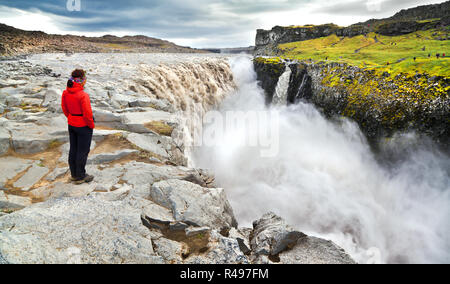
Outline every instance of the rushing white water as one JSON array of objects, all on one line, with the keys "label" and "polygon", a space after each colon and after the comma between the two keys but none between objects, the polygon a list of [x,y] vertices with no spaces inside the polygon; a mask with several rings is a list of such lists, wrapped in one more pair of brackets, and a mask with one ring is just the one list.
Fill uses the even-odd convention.
[{"label": "rushing white water", "polygon": [[290,78],[292,73],[291,69],[287,66],[285,71],[280,77],[277,84],[274,95],[272,104],[276,106],[283,106],[287,105],[288,88],[289,86]]},{"label": "rushing white water", "polygon": [[[273,211],[283,217],[298,229],[310,234],[330,239],[342,247],[359,262],[408,263],[450,263],[450,162],[448,157],[441,154],[430,146],[417,146],[417,139],[413,134],[401,136],[384,146],[390,151],[404,153],[403,160],[388,168],[378,163],[356,124],[344,119],[339,123],[328,122],[313,106],[302,103],[291,107],[279,106],[279,154],[272,158],[261,158],[259,149],[247,147],[227,147],[222,144],[216,147],[199,147],[193,156],[196,166],[210,168],[215,172],[219,185],[225,188],[241,226],[251,226],[251,222],[259,218],[268,211]],[[224,101],[220,111],[241,110],[264,110],[263,92],[257,85],[256,78],[251,61],[245,56],[231,59],[232,68],[239,90]],[[225,136],[239,138],[247,133],[242,131],[242,124],[225,129]]]}]

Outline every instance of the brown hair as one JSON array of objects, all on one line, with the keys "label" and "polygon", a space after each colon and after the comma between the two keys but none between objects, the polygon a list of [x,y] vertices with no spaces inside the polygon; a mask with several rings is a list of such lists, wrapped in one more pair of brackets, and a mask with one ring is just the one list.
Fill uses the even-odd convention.
[{"label": "brown hair", "polygon": [[74,78],[80,78],[82,79],[86,77],[86,72],[82,69],[77,69],[73,71],[71,75]]},{"label": "brown hair", "polygon": [[[86,72],[82,69],[77,69],[73,71],[71,75],[73,79],[77,78],[82,79],[86,78]],[[70,88],[74,87],[73,86],[73,80],[71,79],[69,79],[67,83],[67,86]]]}]

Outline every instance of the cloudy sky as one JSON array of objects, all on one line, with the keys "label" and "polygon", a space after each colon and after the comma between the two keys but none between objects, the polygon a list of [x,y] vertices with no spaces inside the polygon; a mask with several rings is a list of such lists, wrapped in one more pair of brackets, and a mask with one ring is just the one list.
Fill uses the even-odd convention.
[{"label": "cloudy sky", "polygon": [[276,25],[294,25],[335,23],[341,25],[348,25],[373,18],[382,18],[391,16],[400,10],[421,5],[440,3],[445,0],[302,0],[130,0],[126,1],[112,0],[0,0],[0,23],[27,30],[41,30],[48,33],[96,36],[111,34],[119,36],[140,34],[169,40],[180,45],[195,47],[233,47],[253,45],[257,28],[269,29]]}]

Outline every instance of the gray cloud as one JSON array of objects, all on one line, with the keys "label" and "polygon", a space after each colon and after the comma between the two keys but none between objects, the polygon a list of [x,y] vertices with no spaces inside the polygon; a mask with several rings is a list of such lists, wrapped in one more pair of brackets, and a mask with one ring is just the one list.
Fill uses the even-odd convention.
[{"label": "gray cloud", "polygon": [[253,44],[256,29],[265,26],[265,22],[272,22],[271,15],[282,12],[297,11],[301,14],[305,7],[310,7],[307,13],[318,14],[327,14],[331,22],[334,16],[365,16],[369,18],[384,16],[390,16],[401,9],[419,5],[427,0],[385,0],[381,2],[380,11],[367,9],[367,0],[349,0],[321,8],[320,0],[135,0],[131,1],[113,0],[81,0],[81,12],[69,12],[66,8],[66,0],[41,0],[37,1],[21,0],[2,0],[0,5],[31,11],[38,10],[53,17],[59,28],[65,31],[112,33],[129,32],[167,39],[182,39],[196,47],[227,47]]},{"label": "gray cloud", "polygon": [[[415,7],[421,5],[428,4],[423,0],[366,0],[364,1],[358,0],[347,2],[341,2],[331,5],[317,8],[312,12],[321,13],[334,15],[351,16],[358,16],[381,17],[389,17],[400,11],[401,9],[405,9]],[[427,1],[436,3],[437,1]],[[379,2],[379,6],[375,5]]]}]

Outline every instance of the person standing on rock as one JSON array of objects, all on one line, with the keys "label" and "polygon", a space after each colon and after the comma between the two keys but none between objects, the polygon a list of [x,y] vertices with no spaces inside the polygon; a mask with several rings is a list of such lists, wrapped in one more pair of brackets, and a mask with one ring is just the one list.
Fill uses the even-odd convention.
[{"label": "person standing on rock", "polygon": [[94,119],[89,96],[88,94],[83,91],[87,80],[85,70],[77,69],[72,72],[72,76],[67,83],[67,88],[62,95],[62,109],[65,115],[68,119],[70,140],[69,163],[72,178],[71,180],[76,184],[88,183],[93,181],[94,177],[87,174],[85,168],[90,150],[93,133],[93,129],[95,128]]}]

